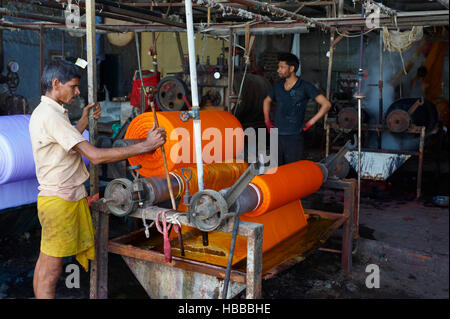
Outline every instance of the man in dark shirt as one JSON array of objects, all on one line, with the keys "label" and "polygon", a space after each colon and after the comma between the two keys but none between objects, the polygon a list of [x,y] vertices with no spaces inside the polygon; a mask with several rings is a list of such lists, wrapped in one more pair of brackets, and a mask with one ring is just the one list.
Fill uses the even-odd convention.
[{"label": "man in dark shirt", "polygon": [[[278,165],[282,165],[301,160],[303,157],[304,133],[330,110],[331,106],[330,102],[324,95],[320,93],[314,85],[296,76],[296,72],[299,66],[299,61],[297,57],[290,53],[281,53],[278,58],[278,74],[281,79],[275,83],[268,95],[265,99],[263,105],[263,109],[266,125],[270,134],[271,128],[278,128]],[[312,118],[305,122],[305,112],[308,101],[313,99],[321,105],[320,109]],[[272,101],[276,103],[274,124],[270,119],[270,110]]]}]

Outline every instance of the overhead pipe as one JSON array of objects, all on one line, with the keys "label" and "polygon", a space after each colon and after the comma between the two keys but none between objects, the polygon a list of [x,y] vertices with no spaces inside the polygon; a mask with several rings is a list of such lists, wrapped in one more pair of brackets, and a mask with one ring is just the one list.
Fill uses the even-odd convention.
[{"label": "overhead pipe", "polygon": [[269,17],[258,14],[253,13],[239,8],[237,8],[210,0],[191,0],[192,2],[202,6],[215,9],[222,12],[226,15],[232,15],[241,17],[246,18],[252,20],[268,22],[272,20]]},{"label": "overhead pipe", "polygon": [[[18,11],[6,9],[7,8],[0,8],[0,15],[4,15],[9,16],[35,20],[44,21],[60,24],[64,24],[66,23],[65,19],[57,17],[53,17],[40,14],[28,13],[23,13]],[[101,26],[97,26],[97,28],[103,30],[113,32],[122,32],[122,30],[114,28]],[[84,23],[80,23],[80,27],[86,28],[86,24]]]},{"label": "overhead pipe", "polygon": [[301,21],[309,23],[310,25],[319,27],[322,29],[328,30],[331,28],[327,24],[323,23],[311,18],[279,8],[267,3],[253,0],[229,0],[230,2],[242,4],[251,8],[255,9],[259,11],[264,11],[276,16],[277,17],[285,17],[291,18],[297,21]]},{"label": "overhead pipe", "polygon": [[[185,24],[180,22],[172,21],[164,18],[160,12],[157,12],[116,3],[112,1],[96,1],[95,10],[95,15],[126,21],[141,23],[147,23],[150,21],[160,23],[171,26],[177,26],[175,27],[185,28]],[[35,0],[31,2],[37,5],[64,10],[68,0],[62,0],[59,2],[44,0],[41,1]],[[80,5],[80,9],[85,10],[86,5],[86,1],[82,0],[76,2],[79,7]],[[21,0],[17,0],[21,2],[29,3],[29,1]]]},{"label": "overhead pipe", "polygon": [[[131,17],[112,13],[106,12],[100,8],[98,10],[96,7],[96,16],[104,17],[106,18],[110,18],[123,21],[131,22],[139,24],[148,24],[149,22],[148,20]],[[41,6],[55,9],[64,10],[64,3],[60,2],[41,0],[34,0],[34,4]],[[80,15],[85,14],[85,10],[84,8],[80,8]],[[21,1],[25,1],[23,0],[18,0]]]},{"label": "overhead pipe", "polygon": [[204,188],[203,163],[202,156],[201,133],[201,127],[199,101],[198,96],[197,75],[195,47],[193,21],[192,6],[192,0],[185,0],[186,23],[187,27],[187,37],[188,47],[189,65],[191,89],[192,105],[191,112],[193,120],[194,140],[196,158],[198,182],[198,188],[201,192]]}]

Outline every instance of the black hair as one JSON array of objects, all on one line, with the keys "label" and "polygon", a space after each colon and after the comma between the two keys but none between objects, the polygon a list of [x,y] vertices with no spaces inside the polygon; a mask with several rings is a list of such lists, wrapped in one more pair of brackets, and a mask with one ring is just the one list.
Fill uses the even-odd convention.
[{"label": "black hair", "polygon": [[298,72],[297,71],[299,67],[299,61],[297,57],[293,54],[291,53],[283,52],[278,55],[278,61],[282,61],[286,62],[286,64],[290,66],[294,66],[294,72]]},{"label": "black hair", "polygon": [[53,61],[47,64],[45,67],[41,77],[41,82],[42,88],[44,92],[51,91],[53,87],[52,86],[52,81],[55,77],[63,84],[64,84],[74,78],[81,79],[81,73],[79,67],[73,63],[63,60],[56,60],[58,61]]},{"label": "black hair", "polygon": [[420,77],[424,78],[426,76],[427,72],[427,68],[424,66],[422,66],[418,68],[417,72],[417,76]]}]

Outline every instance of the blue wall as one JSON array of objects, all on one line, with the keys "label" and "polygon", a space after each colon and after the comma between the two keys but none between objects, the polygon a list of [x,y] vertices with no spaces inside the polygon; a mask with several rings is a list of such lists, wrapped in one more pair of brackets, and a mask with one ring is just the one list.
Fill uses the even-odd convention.
[{"label": "blue wall", "polygon": [[[4,60],[5,70],[2,71],[6,74],[6,64],[11,60],[18,62],[20,67],[19,72],[20,83],[15,93],[23,96],[27,99],[31,109],[32,109],[38,104],[40,97],[40,31],[24,30],[19,29],[14,31],[7,30],[3,30],[3,40]],[[44,64],[50,60],[50,53],[61,54],[62,44],[62,37],[63,31],[55,30],[46,30],[44,34]],[[79,56],[81,38],[72,37],[66,33],[64,42],[65,56]],[[14,19],[8,16],[8,21],[26,21],[21,19]]]}]

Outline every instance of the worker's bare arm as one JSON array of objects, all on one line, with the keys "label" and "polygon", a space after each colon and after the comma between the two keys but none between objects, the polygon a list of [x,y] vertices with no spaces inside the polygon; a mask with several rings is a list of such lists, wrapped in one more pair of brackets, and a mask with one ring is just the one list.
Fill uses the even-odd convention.
[{"label": "worker's bare arm", "polygon": [[72,148],[83,155],[96,165],[98,164],[115,162],[139,155],[152,152],[164,144],[166,140],[166,133],[163,127],[158,127],[160,128],[153,129],[148,132],[147,139],[143,142],[137,144],[124,147],[112,148],[98,148],[86,141],[80,142]]},{"label": "worker's bare arm", "polygon": [[270,111],[272,99],[271,100],[270,96],[268,96],[264,99],[263,104],[263,110],[265,122],[271,121],[270,120]]},{"label": "worker's bare arm", "polygon": [[318,112],[308,121],[311,125],[313,125],[325,115],[331,108],[331,103],[323,94],[319,94],[315,99],[316,102],[321,105]]}]

